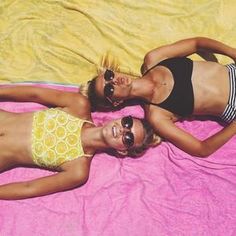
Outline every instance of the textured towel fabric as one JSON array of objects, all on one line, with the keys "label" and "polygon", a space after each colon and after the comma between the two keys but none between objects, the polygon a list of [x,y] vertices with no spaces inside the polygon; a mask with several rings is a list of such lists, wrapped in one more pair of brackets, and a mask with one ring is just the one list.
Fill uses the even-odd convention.
[{"label": "textured towel fabric", "polygon": [[[236,139],[234,138],[208,159],[200,159],[189,156],[167,142],[158,147],[151,149],[140,159],[117,159],[106,154],[97,154],[92,163],[89,181],[82,187],[75,190],[44,197],[19,201],[0,201],[0,235],[7,236],[35,235],[82,236],[177,236],[207,236],[236,235],[236,185],[235,180],[236,166]],[[0,83],[12,83],[26,81],[34,81],[55,82],[63,84],[80,84],[95,76],[100,65],[101,57],[107,53],[117,58],[121,71],[137,75],[144,55],[148,50],[186,37],[205,36],[217,39],[236,47],[235,14],[236,3],[232,0],[222,1],[150,0],[143,1],[125,0],[120,1],[94,0],[30,0],[24,1],[0,0]],[[200,138],[204,138],[222,127],[214,121],[186,121],[178,124]],[[0,183],[30,179],[50,174],[50,172],[34,169],[19,168],[0,175]],[[109,119],[131,114],[144,115],[140,107],[132,107],[113,113],[94,113],[93,117],[96,123],[102,123]],[[1,103],[0,108],[17,112],[33,110],[43,106],[30,103],[25,104]],[[229,59],[218,55],[219,62],[228,63]],[[59,86],[60,89],[76,90],[76,88]],[[191,58],[202,59],[195,55]]]},{"label": "textured towel fabric", "polygon": [[[175,235],[235,235],[236,211],[236,138],[233,139],[207,159],[194,158],[179,150],[168,142],[147,151],[143,157],[136,159],[126,158],[120,159],[104,154],[96,154],[92,162],[89,180],[85,185],[75,190],[38,198],[16,201],[0,201],[0,235],[14,236],[23,235],[46,235],[75,236],[79,235],[88,236],[108,236],[112,235],[119,236],[128,235],[132,236]],[[0,184],[15,181],[28,180],[34,178],[51,174],[49,171],[34,169],[19,168],[0,174]],[[217,123],[212,121],[187,121],[177,124],[201,138],[207,137],[222,127]],[[143,117],[143,111],[139,106],[126,108],[116,113],[94,113],[93,117],[96,124],[103,123],[108,120],[129,114]],[[0,103],[2,109],[16,112],[33,110],[43,107],[33,103]],[[78,88],[49,86],[63,90],[76,91]]]},{"label": "textured towel fabric", "polygon": [[[138,75],[140,66],[146,52],[161,45],[185,38],[197,36],[208,36],[236,46],[235,42],[236,34],[235,27],[236,23],[235,12],[236,4],[234,0],[223,1],[219,0],[214,1],[204,0],[198,1],[174,0],[148,0],[144,1],[126,0],[119,1],[95,0],[30,0],[24,1],[0,0],[0,82],[42,81],[78,84],[86,81],[95,76],[103,55],[109,53],[118,59],[121,71]],[[226,58],[218,57],[220,61],[226,62]]]}]

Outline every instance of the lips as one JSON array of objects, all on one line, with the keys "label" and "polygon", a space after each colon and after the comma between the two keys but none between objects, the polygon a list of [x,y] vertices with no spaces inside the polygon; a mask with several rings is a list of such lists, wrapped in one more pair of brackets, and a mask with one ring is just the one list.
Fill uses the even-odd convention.
[{"label": "lips", "polygon": [[123,85],[121,84],[125,85],[129,83],[129,82],[128,78],[124,77],[120,77],[116,79],[118,80],[117,81],[119,85]]},{"label": "lips", "polygon": [[124,77],[126,78],[123,78],[123,82],[125,85],[129,85],[131,81],[132,80],[128,77]]}]

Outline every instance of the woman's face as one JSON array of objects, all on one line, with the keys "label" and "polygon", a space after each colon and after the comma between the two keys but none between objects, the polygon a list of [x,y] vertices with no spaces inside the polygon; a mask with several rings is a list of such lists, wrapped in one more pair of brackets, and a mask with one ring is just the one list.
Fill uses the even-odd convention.
[{"label": "woman's face", "polygon": [[95,87],[97,94],[103,98],[105,98],[112,103],[113,102],[126,99],[129,98],[130,93],[131,89],[132,79],[126,75],[121,73],[115,72],[111,70],[106,70],[105,72],[99,75],[96,79],[96,85]]},{"label": "woman's face", "polygon": [[123,151],[133,147],[138,147],[142,145],[144,140],[145,135],[145,131],[141,122],[139,119],[133,118],[131,116],[127,116],[120,119],[114,120],[109,122],[104,125],[102,131],[102,135],[104,140],[107,144],[110,147],[117,150]]}]

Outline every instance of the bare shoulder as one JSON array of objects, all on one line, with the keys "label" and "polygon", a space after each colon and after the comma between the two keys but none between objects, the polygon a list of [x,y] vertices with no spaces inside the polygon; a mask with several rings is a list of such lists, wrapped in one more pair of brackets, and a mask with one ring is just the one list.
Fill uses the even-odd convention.
[{"label": "bare shoulder", "polygon": [[145,108],[145,116],[150,123],[158,123],[162,121],[175,122],[178,120],[178,117],[174,114],[158,106],[152,105],[146,105]]},{"label": "bare shoulder", "polygon": [[143,71],[147,70],[151,68],[162,61],[170,57],[167,52],[170,46],[171,45],[164,45],[166,46],[161,46],[157,48],[150,50],[152,51],[147,52],[145,56],[144,55],[143,64],[141,68],[141,72],[143,69]]},{"label": "bare shoulder", "polygon": [[90,103],[86,97],[78,93],[71,95],[73,96],[73,100],[72,98],[71,101],[68,105],[66,110],[73,115],[83,119],[91,119],[91,107]]},{"label": "bare shoulder", "polygon": [[87,97],[84,96],[78,93],[76,93],[75,99],[75,103],[78,103],[76,104],[83,108],[89,108],[90,110],[90,103]]},{"label": "bare shoulder", "polygon": [[75,104],[80,105],[82,107],[89,107],[90,105],[89,100],[84,96],[79,93],[69,92],[71,93],[68,93],[70,101],[70,103],[73,103],[70,105]]}]

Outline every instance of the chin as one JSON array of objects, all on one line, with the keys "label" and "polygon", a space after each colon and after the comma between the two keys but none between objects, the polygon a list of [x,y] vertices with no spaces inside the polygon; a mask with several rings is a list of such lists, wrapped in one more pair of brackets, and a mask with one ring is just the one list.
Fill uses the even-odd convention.
[{"label": "chin", "polygon": [[113,138],[112,133],[112,131],[110,130],[112,130],[110,125],[105,125],[107,126],[104,126],[102,130],[102,134],[103,138],[107,144],[109,144],[111,139]]}]

